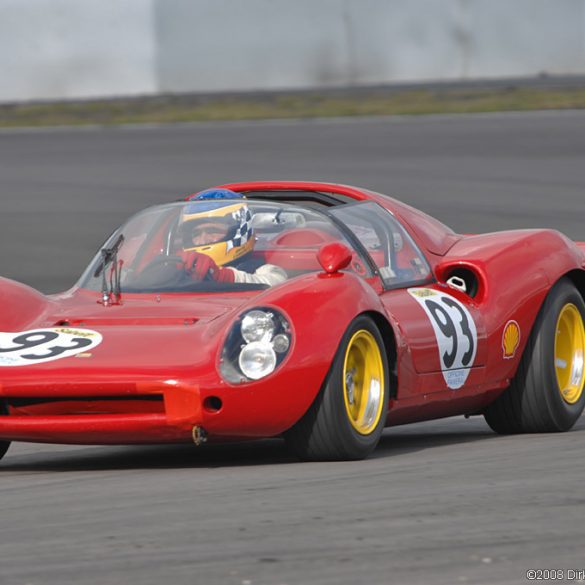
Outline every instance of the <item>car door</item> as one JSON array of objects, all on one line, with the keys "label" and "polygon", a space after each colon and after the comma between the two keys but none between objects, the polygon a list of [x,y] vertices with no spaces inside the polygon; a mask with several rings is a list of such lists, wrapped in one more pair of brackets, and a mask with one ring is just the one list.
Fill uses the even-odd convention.
[{"label": "car door", "polygon": [[487,336],[481,312],[472,300],[463,293],[438,284],[428,284],[383,292],[381,298],[386,310],[400,327],[401,339],[405,349],[399,368],[407,369],[411,367],[414,374],[411,381],[401,387],[401,397],[479,386],[485,379],[485,364],[487,352]]},{"label": "car door", "polygon": [[428,262],[408,232],[392,214],[374,202],[367,202],[336,209],[335,213],[353,233],[370,258],[384,285],[381,301],[398,328],[403,349],[398,366],[398,379],[408,381],[400,386],[401,397],[474,387],[482,384],[485,378],[484,366],[486,358],[486,333],[481,311],[471,298],[463,292],[435,282]]}]

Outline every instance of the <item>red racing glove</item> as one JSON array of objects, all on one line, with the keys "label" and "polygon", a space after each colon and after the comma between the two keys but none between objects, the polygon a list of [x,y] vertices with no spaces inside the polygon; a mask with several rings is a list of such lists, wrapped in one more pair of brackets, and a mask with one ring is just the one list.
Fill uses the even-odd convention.
[{"label": "red racing glove", "polygon": [[181,256],[183,260],[186,272],[190,274],[193,280],[198,281],[202,281],[207,277],[218,282],[234,282],[235,278],[234,272],[229,269],[219,267],[212,258],[204,254],[193,251],[188,252],[183,252]]}]

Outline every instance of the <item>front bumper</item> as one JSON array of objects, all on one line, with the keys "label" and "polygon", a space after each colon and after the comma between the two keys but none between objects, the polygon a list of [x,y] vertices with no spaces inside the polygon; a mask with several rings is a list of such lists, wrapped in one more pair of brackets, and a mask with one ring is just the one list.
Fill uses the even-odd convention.
[{"label": "front bumper", "polygon": [[5,416],[0,421],[0,440],[47,443],[80,444],[148,444],[179,442],[190,442],[192,435],[192,425],[187,428],[183,425],[170,424],[165,415],[85,415],[81,416],[47,416],[43,417]]},{"label": "front bumper", "polygon": [[6,377],[0,383],[0,441],[22,441],[73,444],[152,444],[180,442],[189,443],[197,436],[197,428],[202,429],[209,440],[265,438],[279,435],[296,423],[307,410],[318,392],[325,374],[321,369],[283,368],[280,372],[261,380],[237,386],[226,384],[212,372],[191,378],[193,373],[164,377],[157,375],[110,373],[106,375],[60,375],[43,376],[46,381],[40,381],[38,374],[25,376],[18,372],[11,380]]},{"label": "front bumper", "polygon": [[4,411],[0,418],[0,440],[5,440],[73,444],[149,444],[193,441],[193,427],[199,427],[205,420],[199,386],[186,381],[168,380],[159,382],[103,384],[77,384],[74,389],[62,386],[20,388],[18,392],[0,387],[0,398]]}]

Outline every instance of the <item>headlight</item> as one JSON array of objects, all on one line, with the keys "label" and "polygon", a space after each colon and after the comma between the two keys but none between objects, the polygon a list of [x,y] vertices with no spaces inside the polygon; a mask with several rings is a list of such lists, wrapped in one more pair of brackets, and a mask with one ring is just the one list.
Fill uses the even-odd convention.
[{"label": "headlight", "polygon": [[241,333],[244,340],[248,343],[272,339],[275,329],[273,314],[271,313],[259,310],[252,310],[243,317],[241,325]]},{"label": "headlight", "polygon": [[273,372],[285,358],[291,345],[292,337],[290,326],[285,317],[279,312],[270,308],[257,308],[244,313],[233,325],[228,335],[223,348],[220,361],[220,370],[223,377],[231,383],[242,383],[263,378]]},{"label": "headlight", "polygon": [[280,334],[275,336],[272,342],[272,346],[277,353],[286,353],[290,346],[290,336],[286,334]]},{"label": "headlight", "polygon": [[276,354],[270,343],[259,341],[255,341],[245,346],[240,353],[238,362],[241,370],[248,378],[255,380],[259,379],[274,371],[276,364]]}]

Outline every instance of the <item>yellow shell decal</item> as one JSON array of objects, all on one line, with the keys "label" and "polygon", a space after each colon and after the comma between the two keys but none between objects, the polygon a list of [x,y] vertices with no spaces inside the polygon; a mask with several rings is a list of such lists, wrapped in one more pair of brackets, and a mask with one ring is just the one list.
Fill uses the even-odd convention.
[{"label": "yellow shell decal", "polygon": [[502,340],[503,358],[506,359],[512,359],[515,355],[518,347],[520,343],[521,335],[520,327],[516,321],[510,320],[506,325],[503,332]]}]

